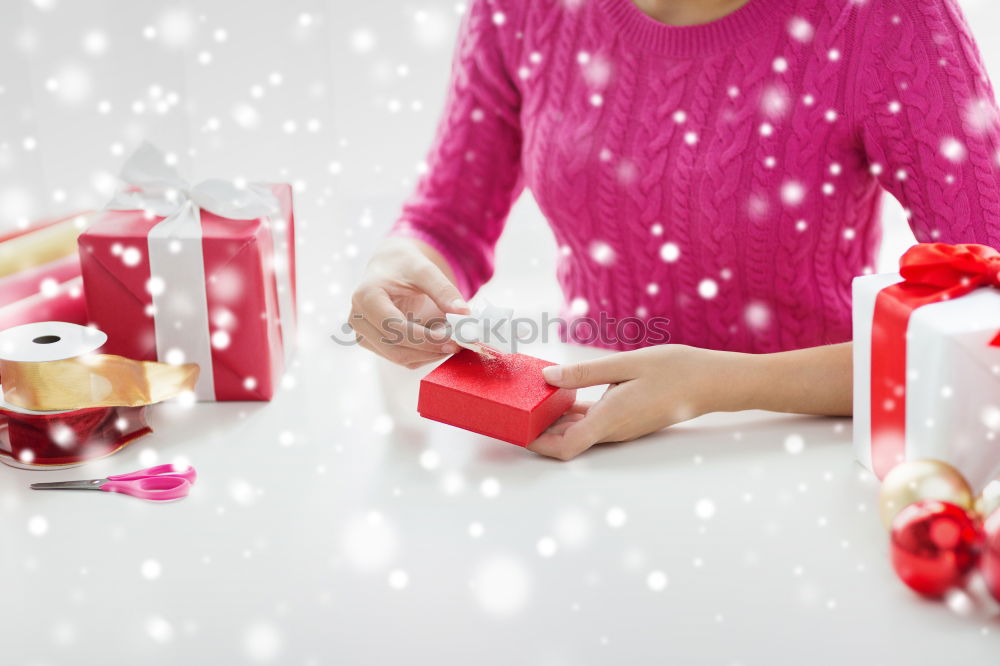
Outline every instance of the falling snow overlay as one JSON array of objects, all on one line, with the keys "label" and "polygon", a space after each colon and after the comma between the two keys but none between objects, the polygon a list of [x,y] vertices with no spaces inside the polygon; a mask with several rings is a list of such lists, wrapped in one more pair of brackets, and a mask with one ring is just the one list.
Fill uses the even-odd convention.
[{"label": "falling snow overlay", "polygon": [[[997,652],[997,606],[978,588],[950,592],[941,604],[919,604],[893,578],[874,500],[878,481],[850,461],[851,421],[757,413],[711,415],[629,445],[601,447],[571,463],[558,463],[417,418],[414,403],[420,375],[329,340],[345,320],[352,290],[371,254],[403,210],[415,235],[452,256],[463,286],[531,315],[563,309],[566,315],[668,316],[677,341],[707,339],[719,347],[795,346],[844,334],[842,283],[853,273],[887,271],[913,239],[908,223],[924,238],[985,240],[976,225],[998,206],[987,184],[1000,163],[995,103],[954,7],[961,5],[989,73],[1000,73],[1000,48],[989,32],[1000,12],[990,0],[788,0],[765,43],[729,40],[736,53],[677,59],[640,34],[616,32],[604,0],[449,0],[253,3],[91,3],[66,0],[4,0],[0,35],[0,235],[46,217],[102,207],[114,192],[122,162],[142,139],[154,141],[188,177],[291,183],[295,202],[300,327],[298,348],[270,403],[195,403],[193,394],[150,411],[154,433],[106,460],[59,472],[0,469],[0,561],[4,569],[3,666],[234,664],[323,665],[451,664],[556,666],[610,664],[825,664],[993,663]],[[32,481],[92,478],[164,463],[198,466],[199,482],[187,499],[161,506],[103,493],[36,493]],[[215,348],[235,345],[243,329],[238,312],[210,312]],[[560,363],[595,358],[603,351],[555,343],[527,351]],[[891,228],[875,255],[876,181],[901,200],[883,196]],[[146,248],[128,244],[112,255],[123,271],[143,264]],[[974,415],[982,430],[1000,435],[1000,402]],[[454,86],[451,65],[462,22],[478,28],[460,47]],[[59,279],[36,285],[42,299],[67,287]],[[781,199],[786,182],[801,185],[794,206]],[[155,292],[171,286],[161,279],[140,285]],[[865,150],[846,150],[852,129]],[[954,110],[939,103],[950,94],[963,101]],[[440,220],[452,221],[456,234],[437,232]],[[445,165],[460,165],[460,190]]]}]

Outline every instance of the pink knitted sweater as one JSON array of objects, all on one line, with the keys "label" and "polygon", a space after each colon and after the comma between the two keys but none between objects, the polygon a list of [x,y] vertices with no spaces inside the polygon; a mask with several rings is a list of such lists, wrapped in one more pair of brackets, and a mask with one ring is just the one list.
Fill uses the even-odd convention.
[{"label": "pink knitted sweater", "polygon": [[563,315],[585,324],[568,329],[572,339],[622,350],[667,341],[720,349],[767,352],[850,340],[850,281],[871,269],[880,238],[879,203],[883,187],[903,203],[918,241],[1000,243],[1000,127],[993,92],[973,39],[954,0],[753,0],[721,20],[699,26],[671,27],[648,17],[629,0],[472,0],[461,31],[446,108],[428,159],[428,169],[392,231],[430,243],[452,264],[462,291],[471,296],[493,273],[493,250],[513,201],[527,185],[549,222],[560,249],[558,279],[565,293]]}]

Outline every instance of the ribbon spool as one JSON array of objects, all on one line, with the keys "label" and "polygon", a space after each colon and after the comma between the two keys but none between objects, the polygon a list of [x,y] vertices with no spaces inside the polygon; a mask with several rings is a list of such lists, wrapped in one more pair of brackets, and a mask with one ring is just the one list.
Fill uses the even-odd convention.
[{"label": "ribbon spool", "polygon": [[151,432],[145,420],[145,406],[192,390],[199,374],[196,364],[176,365],[132,360],[117,356],[93,353],[106,342],[107,336],[99,330],[64,322],[40,322],[13,327],[0,333],[0,461],[16,467],[56,469],[75,465],[112,454],[138,437]]},{"label": "ribbon spool", "polygon": [[61,411],[36,411],[19,409],[0,400],[0,462],[22,469],[61,469],[74,466],[113,454],[134,440],[152,431],[145,419],[145,407],[99,407]]}]

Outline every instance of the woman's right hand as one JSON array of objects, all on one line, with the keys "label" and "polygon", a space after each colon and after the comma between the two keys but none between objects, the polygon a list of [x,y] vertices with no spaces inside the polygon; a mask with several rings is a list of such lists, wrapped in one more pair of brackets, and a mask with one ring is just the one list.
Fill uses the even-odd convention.
[{"label": "woman's right hand", "polygon": [[433,362],[458,351],[459,347],[449,339],[445,327],[445,313],[468,314],[468,306],[453,282],[446,274],[447,264],[437,251],[422,242],[405,238],[390,238],[377,250],[368,264],[364,275],[352,297],[352,308],[349,322],[360,345],[395,363],[414,368]]}]

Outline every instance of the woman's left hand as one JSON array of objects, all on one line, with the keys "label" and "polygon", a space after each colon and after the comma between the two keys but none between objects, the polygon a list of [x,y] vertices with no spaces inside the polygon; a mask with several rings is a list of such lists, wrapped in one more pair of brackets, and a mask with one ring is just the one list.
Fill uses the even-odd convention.
[{"label": "woman's left hand", "polygon": [[578,402],[565,415],[527,447],[534,452],[563,460],[571,459],[598,443],[628,441],[709,412],[739,409],[737,383],[740,369],[734,358],[742,355],[671,344],[617,353],[596,360],[567,365],[545,367],[542,373],[549,384],[566,388],[578,388],[606,384],[610,386],[597,403]]}]

